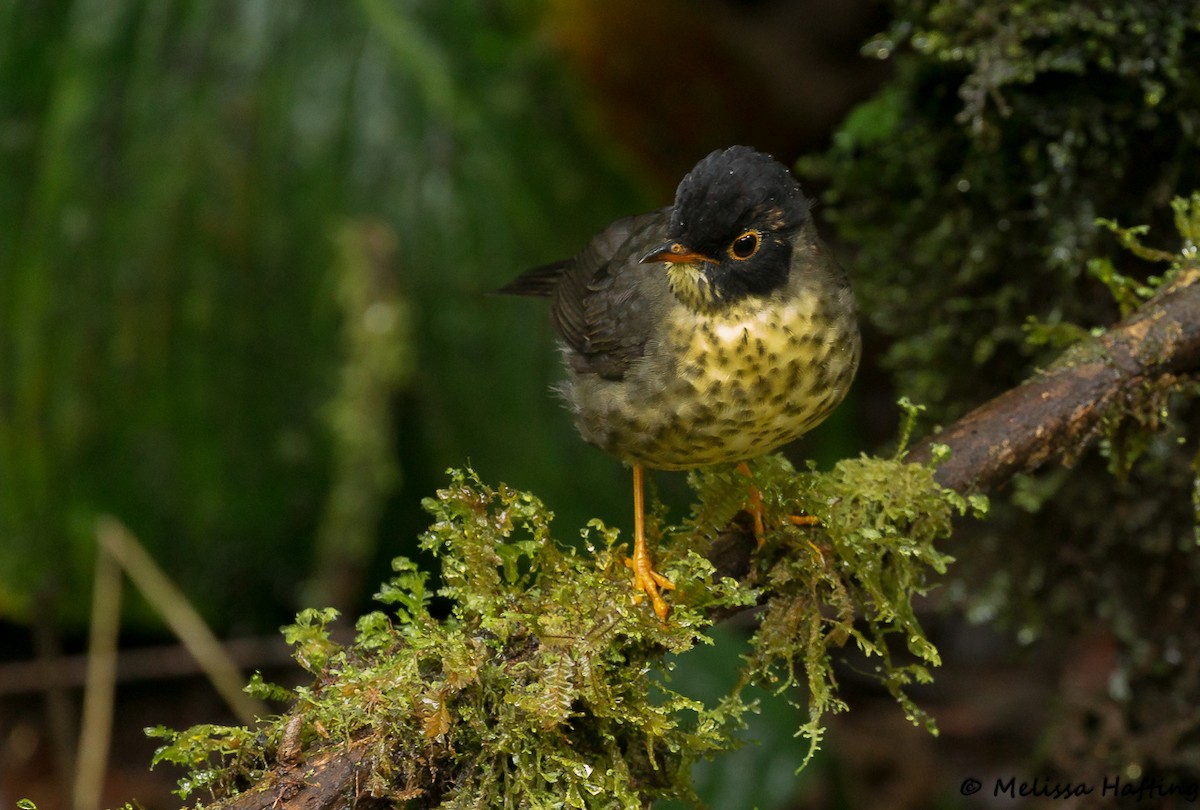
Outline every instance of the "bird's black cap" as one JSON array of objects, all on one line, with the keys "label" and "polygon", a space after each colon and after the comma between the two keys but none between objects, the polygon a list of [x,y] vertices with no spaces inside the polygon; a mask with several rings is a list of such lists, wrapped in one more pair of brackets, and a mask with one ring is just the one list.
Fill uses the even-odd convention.
[{"label": "bird's black cap", "polygon": [[741,145],[713,152],[699,162],[679,184],[667,231],[668,240],[643,256],[642,262],[668,262],[673,292],[690,305],[702,309],[740,300],[749,295],[765,296],[783,287],[789,278],[794,242],[801,227],[809,221],[810,204],[787,168],[768,155]]},{"label": "bird's black cap", "polygon": [[742,229],[755,225],[766,225],[774,232],[792,231],[807,219],[811,204],[788,169],[771,156],[741,145],[712,152],[696,165],[678,184],[668,235],[707,255],[717,255]]}]

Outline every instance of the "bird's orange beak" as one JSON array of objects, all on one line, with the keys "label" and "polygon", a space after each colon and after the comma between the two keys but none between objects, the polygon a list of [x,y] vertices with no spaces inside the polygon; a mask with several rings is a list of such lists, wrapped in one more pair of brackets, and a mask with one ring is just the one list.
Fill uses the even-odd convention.
[{"label": "bird's orange beak", "polygon": [[640,263],[660,262],[673,263],[691,263],[704,262],[718,264],[717,260],[703,254],[695,252],[678,242],[669,242],[652,250],[640,259]]}]

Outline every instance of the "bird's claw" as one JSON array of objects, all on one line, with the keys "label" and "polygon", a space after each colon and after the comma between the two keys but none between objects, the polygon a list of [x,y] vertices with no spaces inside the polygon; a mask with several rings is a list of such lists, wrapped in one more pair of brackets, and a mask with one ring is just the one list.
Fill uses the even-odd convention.
[{"label": "bird's claw", "polygon": [[676,589],[674,583],[654,570],[648,554],[638,555],[635,549],[635,556],[624,560],[625,564],[634,572],[634,586],[636,591],[635,600],[639,602],[644,596],[649,598],[654,611],[661,621],[666,622],[669,612],[669,608],[662,596],[660,590],[671,590]]}]

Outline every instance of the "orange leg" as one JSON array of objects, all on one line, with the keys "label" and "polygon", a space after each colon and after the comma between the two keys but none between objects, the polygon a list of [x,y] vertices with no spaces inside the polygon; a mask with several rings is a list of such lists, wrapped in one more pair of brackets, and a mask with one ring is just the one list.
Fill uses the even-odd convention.
[{"label": "orange leg", "polygon": [[633,464],[634,486],[634,552],[632,558],[627,558],[624,563],[634,571],[634,587],[648,597],[657,616],[665,623],[670,609],[663,599],[659,589],[674,589],[674,584],[653,570],[653,563],[646,545],[643,490],[643,470],[640,464]]},{"label": "orange leg", "polygon": [[[764,510],[762,495],[759,489],[751,482],[749,489],[749,494],[754,533],[758,545],[761,549],[765,539]],[[743,461],[738,463],[737,470],[752,481],[752,474],[747,463]]]},{"label": "orange leg", "polygon": [[[759,489],[751,482],[749,489],[749,496],[755,537],[760,548],[765,540],[765,530],[763,514],[764,510],[762,495]],[[795,526],[810,526],[819,524],[819,519],[813,516],[805,515],[789,515],[788,520]],[[752,474],[747,463],[743,461],[738,463],[737,470],[752,481]]]}]

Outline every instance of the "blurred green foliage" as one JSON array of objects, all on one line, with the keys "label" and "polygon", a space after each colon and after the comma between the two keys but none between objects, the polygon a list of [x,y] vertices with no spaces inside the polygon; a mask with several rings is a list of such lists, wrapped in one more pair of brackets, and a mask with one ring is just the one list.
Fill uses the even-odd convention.
[{"label": "blurred green foliage", "polygon": [[412,311],[398,291],[394,270],[397,244],[392,231],[380,222],[343,227],[337,238],[339,250],[337,300],[343,312],[342,359],[337,393],[325,410],[333,445],[333,483],[317,538],[316,558],[305,602],[349,610],[357,606],[364,567],[370,562],[384,504],[399,485],[398,465],[394,456],[395,426],[391,414],[391,403],[410,380],[413,369]]},{"label": "blurred green foliage", "polygon": [[[0,313],[0,617],[27,618],[35,592],[56,593],[68,624],[78,622],[85,611],[96,512],[119,514],[217,623],[263,627],[295,607],[296,589],[312,567],[312,544],[337,473],[324,408],[338,389],[340,354],[336,234],[349,223],[380,219],[397,240],[392,282],[411,308],[414,373],[408,393],[394,405],[397,456],[411,493],[426,492],[444,467],[469,457],[484,471],[528,454],[558,463],[575,443],[547,391],[556,363],[540,315],[481,296],[524,267],[568,252],[600,223],[641,206],[615,160],[574,116],[574,95],[539,34],[536,2],[363,2],[315,6],[252,0],[73,0],[59,3],[9,3],[0,7]],[[395,534],[417,519],[414,506],[394,505],[383,516]]]}]

